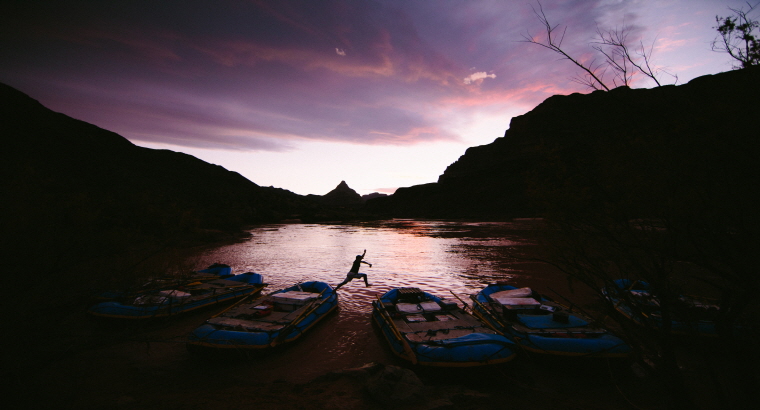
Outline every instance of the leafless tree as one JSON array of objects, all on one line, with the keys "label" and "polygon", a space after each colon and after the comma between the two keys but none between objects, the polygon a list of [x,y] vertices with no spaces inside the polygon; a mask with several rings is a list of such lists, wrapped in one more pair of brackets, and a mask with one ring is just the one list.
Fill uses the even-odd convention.
[{"label": "leafless tree", "polygon": [[585,85],[593,89],[604,89],[608,91],[611,89],[602,81],[603,73],[599,73],[600,68],[593,60],[590,64],[585,64],[574,58],[561,47],[566,33],[567,27],[562,30],[561,34],[557,35],[556,31],[559,25],[552,26],[547,17],[540,2],[538,2],[538,11],[535,6],[531,6],[535,15],[544,27],[546,34],[546,38],[543,42],[535,40],[535,37],[528,34],[523,35],[524,41],[541,46],[561,55],[564,58],[570,61],[586,73],[584,77],[575,77],[573,80],[583,85]]},{"label": "leafless tree", "polygon": [[[601,29],[597,28],[597,34],[601,40],[594,42],[593,48],[605,56],[607,65],[612,68],[615,75],[612,82],[616,86],[629,86],[633,76],[632,69],[629,62],[630,58],[627,47],[625,43],[628,33],[624,30],[619,31],[617,30],[605,33]],[[611,44],[617,45],[608,51],[604,46]]]},{"label": "leafless tree", "polygon": [[[631,31],[631,26],[625,26],[621,29],[613,29],[605,30],[597,28],[598,39],[592,42],[592,48],[603,55],[605,59],[605,63],[596,63],[595,59],[588,63],[584,63],[571,55],[561,47],[568,27],[563,28],[559,34],[559,25],[552,25],[549,21],[539,1],[537,7],[531,6],[535,15],[545,29],[545,36],[544,40],[538,40],[529,33],[523,35],[523,41],[541,46],[561,55],[565,59],[569,60],[583,71],[582,76],[576,76],[572,80],[580,84],[595,90],[608,90],[620,86],[629,86],[636,74],[641,74],[653,80],[658,87],[662,85],[657,76],[664,73],[674,77],[677,83],[677,76],[652,66],[651,59],[654,48],[654,43],[647,49],[642,41],[639,42],[640,46],[632,52],[627,39]],[[613,77],[611,86],[603,80],[608,74],[608,70],[612,72]]]},{"label": "leafless tree", "polygon": [[606,58],[608,65],[614,70],[616,79],[613,80],[616,86],[624,85],[628,87],[635,73],[639,73],[651,79],[658,87],[662,85],[657,75],[666,74],[675,78],[677,83],[677,76],[669,73],[662,69],[653,67],[651,63],[651,58],[654,48],[654,41],[648,49],[640,39],[639,45],[632,53],[629,46],[628,37],[632,27],[626,26],[621,29],[616,28],[605,31],[601,29],[597,28],[598,40],[594,42],[592,48],[603,54]]}]

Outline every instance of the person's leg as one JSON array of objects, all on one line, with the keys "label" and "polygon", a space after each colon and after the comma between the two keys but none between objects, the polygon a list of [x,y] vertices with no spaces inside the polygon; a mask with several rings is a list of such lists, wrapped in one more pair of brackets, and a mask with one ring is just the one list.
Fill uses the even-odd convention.
[{"label": "person's leg", "polygon": [[352,278],[349,274],[344,281],[339,284],[334,288],[336,291],[341,287],[353,279]]},{"label": "person's leg", "polygon": [[368,287],[369,287],[368,280],[368,276],[365,274],[360,274],[360,275],[363,279],[365,283],[365,286]]}]

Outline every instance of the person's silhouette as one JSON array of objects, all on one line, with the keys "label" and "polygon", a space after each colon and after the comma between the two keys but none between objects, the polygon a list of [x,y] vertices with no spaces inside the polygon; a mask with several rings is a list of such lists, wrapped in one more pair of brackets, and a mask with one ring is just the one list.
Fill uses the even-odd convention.
[{"label": "person's silhouette", "polygon": [[366,248],[362,255],[357,255],[350,270],[347,275],[344,281],[339,284],[334,288],[337,290],[344,285],[349,282],[353,279],[357,278],[361,278],[364,280],[366,287],[370,286],[368,283],[367,275],[359,272],[360,267],[361,263],[366,263],[371,269],[372,264],[365,261],[363,259],[366,254]]}]

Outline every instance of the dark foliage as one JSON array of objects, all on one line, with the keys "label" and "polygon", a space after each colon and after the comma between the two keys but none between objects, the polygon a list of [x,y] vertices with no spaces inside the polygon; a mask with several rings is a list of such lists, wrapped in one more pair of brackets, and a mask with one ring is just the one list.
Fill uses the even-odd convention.
[{"label": "dark foliage", "polygon": [[760,3],[753,5],[747,2],[748,10],[729,8],[733,13],[733,16],[724,17],[716,16],[716,21],[719,26],[713,27],[718,31],[718,35],[712,43],[712,51],[725,52],[736,62],[734,68],[745,68],[760,64],[760,39],[757,32],[760,27],[760,22],[751,17],[750,15]]}]

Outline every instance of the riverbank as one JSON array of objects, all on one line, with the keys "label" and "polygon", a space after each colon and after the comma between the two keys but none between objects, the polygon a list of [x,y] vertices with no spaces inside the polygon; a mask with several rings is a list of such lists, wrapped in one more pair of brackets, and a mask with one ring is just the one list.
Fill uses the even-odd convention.
[{"label": "riverbank", "polygon": [[[430,369],[410,366],[393,356],[366,313],[340,309],[298,342],[258,355],[231,354],[222,356],[190,353],[184,343],[186,335],[223,306],[180,317],[139,324],[100,320],[87,316],[83,308],[47,321],[43,318],[25,335],[24,344],[7,344],[3,352],[3,385],[19,397],[20,409],[157,409],[383,409],[476,409],[517,408],[525,410],[552,409],[664,409],[668,392],[659,390],[662,385],[641,366],[626,360],[612,361],[523,355],[508,363],[492,367],[469,369]],[[682,369],[699,408],[716,408],[713,377],[719,377],[703,358],[709,355],[713,364],[727,358],[716,341],[685,340],[681,342]]]},{"label": "riverbank", "polygon": [[[69,269],[54,275],[37,269],[34,275],[5,276],[6,289],[16,289],[4,301],[8,307],[3,318],[2,385],[19,397],[24,409],[97,409],[359,409],[410,408],[421,409],[474,408],[563,409],[664,409],[668,393],[660,390],[665,384],[647,372],[643,364],[522,355],[509,363],[483,369],[428,369],[411,367],[395,358],[370,321],[370,303],[376,295],[396,286],[416,286],[442,296],[457,295],[465,299],[488,282],[509,281],[570,302],[579,309],[599,313],[604,307],[592,292],[540,260],[540,251],[528,222],[502,224],[433,222],[400,220],[383,224],[347,225],[278,225],[253,228],[251,240],[226,245],[172,252],[136,266],[138,257],[89,263],[86,269]],[[366,248],[374,267],[367,270],[372,288],[353,282],[340,289],[340,309],[295,343],[255,357],[239,355],[224,358],[191,354],[184,343],[189,332],[225,306],[219,306],[164,320],[135,323],[98,320],[85,314],[95,290],[113,289],[148,272],[187,272],[217,262],[229,263],[237,272],[254,271],[264,274],[270,292],[306,279],[338,283],[356,252]],[[714,339],[677,338],[679,364],[691,398],[701,408],[738,408],[736,373],[731,373],[737,360],[757,361],[757,353],[747,349],[750,354],[731,352]],[[409,397],[388,403],[395,386],[394,379],[413,380]],[[395,368],[411,370],[416,377],[394,373]],[[391,372],[379,385],[374,377]]]},{"label": "riverbank", "polygon": [[[184,343],[185,335],[214,312],[208,310],[182,317],[142,324],[114,323],[89,317],[81,310],[61,319],[57,325],[49,324],[49,337],[39,339],[21,355],[7,355],[5,385],[21,395],[22,408],[59,409],[252,409],[481,409],[510,407],[525,409],[627,409],[631,399],[641,408],[662,409],[652,398],[657,396],[649,379],[635,376],[627,362],[594,362],[567,360],[541,360],[525,356],[503,365],[481,369],[437,369],[411,368],[391,354],[366,314],[339,310],[298,342],[261,355],[207,355],[188,352]],[[645,396],[639,395],[643,388],[649,393]]]}]

